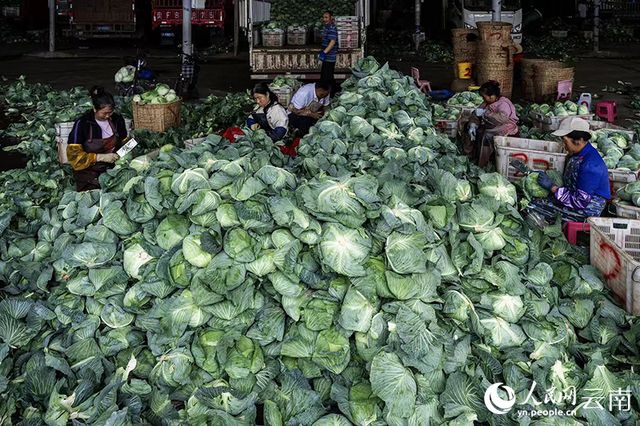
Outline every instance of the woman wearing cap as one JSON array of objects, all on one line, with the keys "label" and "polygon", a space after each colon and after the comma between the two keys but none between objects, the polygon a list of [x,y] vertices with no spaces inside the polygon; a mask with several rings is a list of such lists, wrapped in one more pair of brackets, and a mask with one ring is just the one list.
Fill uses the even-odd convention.
[{"label": "woman wearing cap", "polygon": [[468,125],[467,131],[469,136],[469,141],[465,145],[464,149],[467,155],[472,156],[477,162],[480,167],[486,166],[490,160],[493,149],[493,140],[494,136],[510,136],[517,135],[519,131],[517,124],[519,120],[513,103],[506,97],[501,95],[499,82],[493,81],[489,81],[480,86],[479,93],[484,101],[475,111]]},{"label": "woman wearing cap", "polygon": [[553,221],[557,215],[561,215],[564,221],[584,221],[587,217],[600,216],[605,207],[607,200],[611,198],[607,166],[599,153],[589,142],[590,135],[588,122],[578,117],[571,117],[564,120],[557,131],[553,135],[562,137],[568,155],[563,176],[563,186],[556,186],[546,173],[540,172],[537,178],[539,185],[550,191],[549,198],[545,199],[534,200],[529,207],[529,212],[535,212],[542,215],[548,221]]}]

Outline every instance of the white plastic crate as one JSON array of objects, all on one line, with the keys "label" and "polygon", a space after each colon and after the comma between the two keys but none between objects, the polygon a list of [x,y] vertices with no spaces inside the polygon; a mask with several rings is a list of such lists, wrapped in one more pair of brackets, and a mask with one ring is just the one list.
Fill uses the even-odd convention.
[{"label": "white plastic crate", "polygon": [[567,118],[572,117],[577,117],[582,118],[586,120],[593,120],[594,114],[577,115],[561,116],[545,116],[544,114],[536,112],[531,112],[530,116],[532,119],[535,126],[536,127],[544,131],[553,131],[558,130],[562,121]]},{"label": "white plastic crate", "polygon": [[359,45],[359,34],[357,30],[355,31],[338,31],[338,49],[356,49]]},{"label": "white plastic crate", "polygon": [[612,183],[613,190],[616,191],[629,183],[634,182],[638,180],[638,175],[640,171],[636,171],[625,169],[608,169],[609,178]]},{"label": "white plastic crate", "polygon": [[510,165],[510,162],[516,159],[520,160],[531,169],[540,171],[555,170],[563,173],[567,154],[564,150],[564,146],[557,142],[501,136],[495,136],[494,143],[496,155],[496,163],[497,171],[504,176],[510,181],[518,181],[523,175]]},{"label": "white plastic crate", "polygon": [[440,132],[445,134],[451,138],[455,138],[458,134],[458,130],[459,120],[437,120],[435,123],[436,130]]},{"label": "white plastic crate", "polygon": [[336,25],[343,23],[356,22],[357,24],[358,20],[358,16],[337,16],[336,15],[335,20]]},{"label": "white plastic crate", "polygon": [[595,217],[587,219],[590,226],[590,263],[602,273],[607,286],[630,314],[640,315],[640,220]]},{"label": "white plastic crate", "polygon": [[196,146],[202,143],[206,140],[206,137],[202,137],[200,138],[194,138],[186,140],[184,142],[185,149],[188,150],[192,149]]},{"label": "white plastic crate", "polygon": [[294,87],[286,86],[281,87],[271,87],[271,91],[278,97],[278,101],[285,109],[288,108],[294,93],[296,92],[299,86]]},{"label": "white plastic crate", "polygon": [[615,208],[616,216],[621,218],[632,219],[640,220],[640,208],[627,202],[616,199],[612,203]]}]

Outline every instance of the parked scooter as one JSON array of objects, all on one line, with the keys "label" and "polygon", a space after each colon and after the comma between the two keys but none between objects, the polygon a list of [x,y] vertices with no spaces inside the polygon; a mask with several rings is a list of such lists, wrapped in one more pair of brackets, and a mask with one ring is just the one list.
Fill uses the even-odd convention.
[{"label": "parked scooter", "polygon": [[117,93],[122,96],[132,96],[137,94],[141,94],[154,88],[157,82],[155,73],[148,67],[144,55],[139,53],[135,58],[131,58],[126,62],[127,64],[118,71],[115,76],[116,86]]}]

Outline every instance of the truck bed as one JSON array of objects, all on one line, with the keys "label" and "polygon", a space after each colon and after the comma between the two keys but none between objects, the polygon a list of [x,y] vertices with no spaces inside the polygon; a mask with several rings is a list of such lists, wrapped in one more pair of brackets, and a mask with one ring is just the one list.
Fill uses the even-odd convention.
[{"label": "truck bed", "polygon": [[[319,73],[321,65],[318,56],[321,48],[320,45],[269,47],[260,46],[251,48],[250,63],[254,79],[268,79],[279,74],[290,74],[298,78],[307,79],[319,77]],[[352,65],[364,56],[362,48],[351,49],[339,50],[336,63],[336,79],[345,78]]]},{"label": "truck bed", "polygon": [[115,23],[134,23],[134,12],[132,0],[104,0],[100,1],[90,0],[74,0],[72,4],[74,17],[74,22],[79,23],[104,24]]}]

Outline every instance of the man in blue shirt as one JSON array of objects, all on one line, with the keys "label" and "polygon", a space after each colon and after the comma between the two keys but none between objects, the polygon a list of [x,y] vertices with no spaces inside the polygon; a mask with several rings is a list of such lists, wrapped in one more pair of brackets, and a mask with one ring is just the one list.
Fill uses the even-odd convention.
[{"label": "man in blue shirt", "polygon": [[[333,88],[335,88],[334,77],[335,66],[337,57],[338,43],[338,33],[337,28],[335,25],[332,12],[326,11],[323,15],[322,19],[324,24],[323,37],[321,44],[322,49],[318,56],[320,61],[322,62],[321,71],[321,80],[330,82]],[[333,89],[332,92],[336,92]]]},{"label": "man in blue shirt", "polygon": [[549,199],[534,200],[529,207],[529,211],[538,213],[548,220],[553,220],[557,214],[562,216],[563,221],[584,221],[587,217],[600,216],[605,207],[607,200],[611,198],[608,171],[607,167],[599,153],[589,142],[590,137],[589,122],[577,117],[569,117],[562,122],[559,129],[553,135],[562,137],[566,151],[568,152],[567,161],[563,175],[563,186],[556,186],[550,177],[542,171],[538,177],[538,182],[541,186],[550,191]]}]

